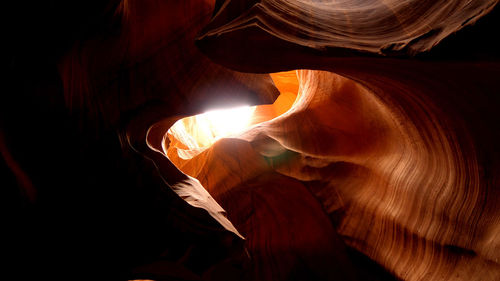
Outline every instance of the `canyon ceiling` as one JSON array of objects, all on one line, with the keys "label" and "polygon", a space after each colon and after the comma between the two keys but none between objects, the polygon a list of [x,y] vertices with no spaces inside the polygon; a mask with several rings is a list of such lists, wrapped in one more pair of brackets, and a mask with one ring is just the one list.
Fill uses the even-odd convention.
[{"label": "canyon ceiling", "polygon": [[[3,232],[4,275],[12,280],[54,279],[69,280],[445,280],[500,280],[500,99],[500,44],[497,39],[500,26],[498,0],[207,0],[116,0],[108,1],[26,1],[5,5],[4,61],[7,65],[1,104],[0,143],[4,215]],[[254,104],[251,126],[227,138],[193,141],[185,132],[193,130],[195,117],[184,119],[185,128],[171,127],[179,120],[217,107]]]}]

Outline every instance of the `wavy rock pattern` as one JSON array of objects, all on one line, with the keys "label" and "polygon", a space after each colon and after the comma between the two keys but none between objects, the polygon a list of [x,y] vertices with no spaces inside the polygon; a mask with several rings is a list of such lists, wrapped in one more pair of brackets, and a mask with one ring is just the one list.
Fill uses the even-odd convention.
[{"label": "wavy rock pattern", "polygon": [[[404,280],[436,280],[459,279],[496,280],[500,273],[497,250],[500,242],[495,223],[489,224],[491,219],[498,220],[500,214],[495,208],[496,200],[485,195],[498,193],[479,173],[478,155],[474,154],[473,141],[469,130],[450,120],[445,119],[440,107],[425,98],[424,93],[406,92],[398,87],[396,101],[385,92],[383,103],[378,95],[350,80],[329,72],[313,71],[299,71],[300,89],[299,98],[291,110],[279,117],[252,128],[238,138],[249,142],[251,146],[232,139],[222,141],[190,161],[199,163],[194,170],[189,166],[184,166],[184,171],[200,179],[205,187],[221,202],[238,225],[238,214],[231,213],[231,206],[236,199],[231,189],[240,189],[246,181],[272,170],[311,185],[310,189],[322,204],[327,213],[336,217],[334,222],[338,232],[347,244],[365,253]],[[280,154],[270,153],[269,149],[276,150],[276,146],[281,146]],[[392,101],[403,108],[395,111]]]},{"label": "wavy rock pattern", "polygon": [[[384,280],[391,277],[353,259],[353,248],[395,277],[404,280],[500,280],[500,179],[498,107],[500,103],[498,44],[491,40],[498,26],[498,1],[393,1],[389,0],[307,1],[249,0],[191,1],[110,1],[103,4],[63,4],[54,11],[44,6],[26,17],[21,6],[12,15],[26,20],[27,26],[16,26],[22,36],[13,36],[7,89],[10,93],[1,104],[0,167],[6,174],[6,197],[14,215],[4,228],[12,230],[6,244],[9,268],[20,280],[49,277],[59,279],[260,280]],[[166,132],[182,116],[200,113],[212,105],[237,103],[268,104],[255,111],[260,122],[236,137],[221,140],[191,159],[176,158],[177,144]],[[297,82],[291,74],[265,74],[296,69]]]},{"label": "wavy rock pattern", "polygon": [[[319,50],[334,49],[350,49],[365,52],[384,54],[396,52],[414,54],[429,50],[444,38],[462,27],[472,23],[492,9],[498,1],[396,1],[313,1],[295,0],[291,1],[273,0],[256,1],[258,0],[238,1],[225,0],[221,5],[199,41],[208,40],[212,37],[230,36],[235,33],[244,33],[253,36],[253,31],[260,30],[284,41]],[[249,37],[245,40],[250,43],[253,38]]]},{"label": "wavy rock pattern", "polygon": [[[453,9],[469,2],[447,1],[445,5],[411,1],[398,5],[384,1],[384,9],[375,8],[380,2],[362,3],[363,8],[355,9],[351,2],[310,2],[290,8],[296,2],[264,1],[239,9],[239,16],[235,15],[231,1],[226,1],[224,7],[233,13],[230,17],[220,10],[199,40],[200,47],[214,59],[228,66],[243,70],[270,71],[286,68],[317,68],[334,72],[357,81],[362,87],[333,73],[308,71],[299,72],[300,84],[300,99],[291,112],[254,129],[250,142],[263,138],[279,144],[296,155],[293,160],[272,167],[279,172],[303,181],[321,181],[313,190],[329,213],[341,210],[337,230],[348,244],[360,250],[404,280],[495,280],[500,278],[498,220],[500,215],[495,208],[498,196],[497,180],[493,171],[498,169],[498,153],[494,152],[498,128],[494,114],[498,99],[498,88],[493,82],[500,72],[497,60],[474,63],[463,61],[447,62],[351,57],[356,54],[342,49],[383,54],[393,50],[413,54],[427,50],[439,42],[447,32],[439,26],[442,22],[451,33],[495,5],[496,1],[476,3],[484,8]],[[252,44],[259,60],[241,62],[233,57],[239,56],[237,50],[231,55],[221,56],[230,40]],[[379,16],[393,7],[389,15],[403,20],[393,20],[380,24],[384,17],[372,18],[362,12],[372,11]],[[347,20],[338,19],[342,11],[344,19],[357,12],[357,21],[339,28]],[[302,21],[293,20],[299,14],[303,16]],[[405,20],[412,18],[411,25],[406,25]],[[284,27],[293,23],[295,28]]]}]

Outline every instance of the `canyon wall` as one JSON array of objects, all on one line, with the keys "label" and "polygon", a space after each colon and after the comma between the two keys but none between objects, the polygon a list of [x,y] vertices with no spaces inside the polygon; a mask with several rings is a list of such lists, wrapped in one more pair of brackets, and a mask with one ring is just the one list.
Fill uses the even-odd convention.
[{"label": "canyon wall", "polygon": [[[7,221],[5,244],[8,272],[20,279],[49,277],[56,279],[257,280],[499,280],[500,240],[498,122],[500,64],[496,36],[498,25],[498,1],[230,1],[189,1],[119,1],[45,5],[32,3],[30,10],[20,3],[9,5],[8,58],[9,70],[1,113],[0,150]],[[200,113],[214,106],[239,104],[271,104],[288,89],[298,96],[290,110],[277,110],[239,135],[220,140],[190,160],[177,161],[166,131],[180,118]],[[286,85],[274,72],[296,70],[297,80]]]}]

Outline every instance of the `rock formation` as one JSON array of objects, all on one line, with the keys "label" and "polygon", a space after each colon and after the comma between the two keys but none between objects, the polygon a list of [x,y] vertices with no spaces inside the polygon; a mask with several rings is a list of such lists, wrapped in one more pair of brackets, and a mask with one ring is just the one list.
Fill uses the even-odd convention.
[{"label": "rock formation", "polygon": [[[500,103],[500,63],[495,35],[499,26],[497,1],[444,0],[440,1],[355,1],[256,0],[118,1],[51,4],[9,5],[8,57],[9,70],[1,113],[0,145],[6,215],[4,245],[9,274],[20,280],[36,278],[126,280],[135,279],[180,280],[500,280],[500,170],[498,107]],[[250,128],[202,148],[189,146],[169,128],[182,118],[198,114],[215,107],[243,104],[257,105]]]}]

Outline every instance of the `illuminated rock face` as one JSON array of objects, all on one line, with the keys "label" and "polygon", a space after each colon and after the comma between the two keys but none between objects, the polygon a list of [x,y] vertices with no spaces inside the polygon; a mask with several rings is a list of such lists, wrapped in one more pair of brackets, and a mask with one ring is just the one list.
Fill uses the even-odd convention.
[{"label": "illuminated rock face", "polygon": [[[35,53],[42,63],[19,59],[28,56],[20,50],[14,52],[9,90],[17,94],[8,96],[2,107],[1,150],[9,198],[17,215],[5,228],[13,230],[8,255],[19,278],[47,276],[64,279],[81,271],[84,277],[213,280],[384,280],[390,275],[403,280],[500,280],[499,144],[497,108],[500,104],[498,44],[490,39],[498,27],[498,1],[231,1],[190,1],[144,2],[120,1],[84,9],[81,14],[94,10],[99,19],[73,28],[86,31],[69,35],[54,33],[50,57]],[[255,126],[196,152],[168,131],[178,119],[216,107],[241,104],[257,105]],[[383,269],[359,261],[358,251]],[[60,15],[69,12],[63,5]]]}]

